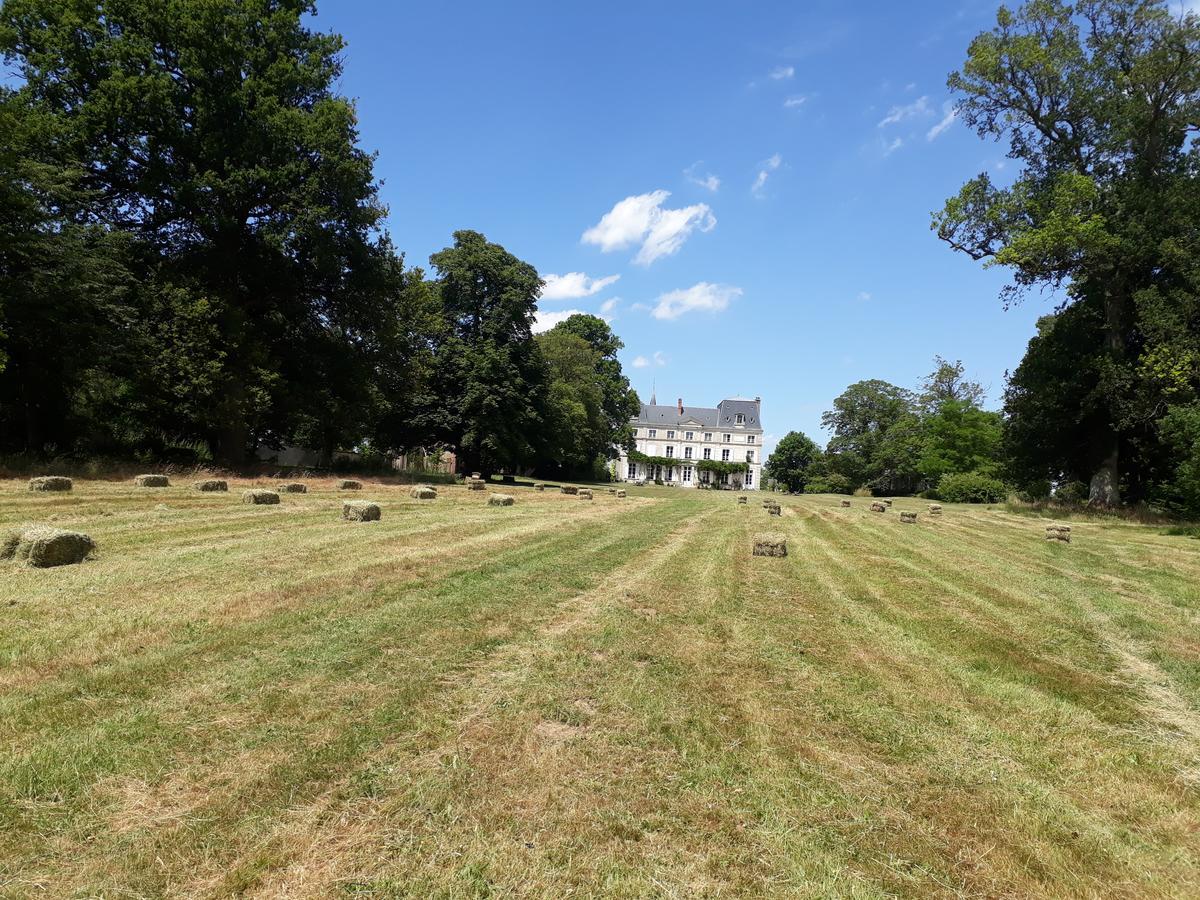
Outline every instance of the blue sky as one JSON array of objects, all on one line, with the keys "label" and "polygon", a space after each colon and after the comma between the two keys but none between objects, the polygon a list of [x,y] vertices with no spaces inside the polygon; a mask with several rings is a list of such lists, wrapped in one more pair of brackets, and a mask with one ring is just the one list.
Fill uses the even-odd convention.
[{"label": "blue sky", "polygon": [[962,359],[998,403],[1005,371],[1017,365],[1035,322],[1052,304],[1036,296],[1005,312],[997,296],[1005,277],[953,253],[929,231],[930,213],[977,172],[1009,166],[1003,147],[982,141],[949,116],[946,74],[962,62],[970,38],[993,22],[995,3],[515,3],[405,4],[343,0],[322,4],[316,26],[341,32],[349,42],[342,91],[358,101],[363,146],[376,151],[393,237],[412,264],[422,264],[461,227],[480,231],[554,278],[540,307],[547,322],[572,310],[604,314],[626,344],[622,362],[644,400],[655,382],[659,401],[711,406],[725,396],[762,396],[765,427],[775,437],[797,428],[823,442],[819,415],[848,383],[872,377],[914,387],[936,355]]}]

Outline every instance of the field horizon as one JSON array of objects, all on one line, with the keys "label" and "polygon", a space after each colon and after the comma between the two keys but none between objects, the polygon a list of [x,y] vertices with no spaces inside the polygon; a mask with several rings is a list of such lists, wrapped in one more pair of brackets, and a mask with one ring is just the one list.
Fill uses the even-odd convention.
[{"label": "field horizon", "polygon": [[[848,896],[1200,896],[1200,541],[1125,521],[1074,520],[1071,544],[1044,541],[1044,520],[996,507],[953,505],[931,518],[925,501],[901,497],[882,515],[864,497],[780,496],[781,517],[763,511],[759,495],[630,486],[627,500],[597,488],[594,500],[493,484],[516,497],[515,507],[487,507],[487,493],[443,484],[434,502],[364,476],[364,489],[349,496],[324,477],[268,508],[241,504],[240,491],[275,479],[232,479],[228,495],[80,480],[70,494],[29,493],[23,480],[0,480],[0,530],[31,522],[88,532],[98,544],[94,560],[46,571],[0,562],[0,895],[7,896]],[[343,497],[380,502],[381,522],[342,522]],[[787,558],[751,557],[758,532],[783,534]],[[917,511],[917,525],[901,525],[899,511]]]}]

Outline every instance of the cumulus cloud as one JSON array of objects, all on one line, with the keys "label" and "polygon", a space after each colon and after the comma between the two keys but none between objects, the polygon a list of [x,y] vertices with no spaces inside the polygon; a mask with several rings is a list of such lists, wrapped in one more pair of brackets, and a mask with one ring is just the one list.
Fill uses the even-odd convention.
[{"label": "cumulus cloud", "polygon": [[603,302],[600,307],[600,312],[603,314],[608,314],[614,311],[619,302],[619,298],[614,297]]},{"label": "cumulus cloud", "polygon": [[769,179],[771,173],[777,170],[783,162],[780,153],[776,153],[763,162],[752,186],[751,190],[755,195],[759,195]]},{"label": "cumulus cloud", "polygon": [[795,75],[795,70],[793,66],[778,66],[769,73],[769,77],[773,80],[785,80],[790,79]]},{"label": "cumulus cloud", "polygon": [[582,237],[583,242],[598,246],[604,253],[641,243],[633,262],[647,266],[660,257],[675,254],[696,229],[706,233],[716,226],[716,220],[709,206],[702,203],[676,209],[665,209],[662,204],[671,196],[669,191],[659,190],[646,194],[630,196],[620,201],[594,226],[585,231]]},{"label": "cumulus cloud", "polygon": [[932,110],[929,105],[928,97],[923,95],[911,104],[893,106],[885,117],[877,124],[880,129],[916,117],[924,117],[932,114]]},{"label": "cumulus cloud", "polygon": [[580,314],[586,314],[584,310],[574,309],[545,312],[540,309],[536,311],[532,329],[532,333],[541,333],[549,330],[573,315]]},{"label": "cumulus cloud", "polygon": [[704,188],[712,192],[716,192],[719,188],[720,184],[720,178],[711,173],[699,174],[699,168],[702,164],[701,160],[684,170],[684,175],[688,181]]},{"label": "cumulus cloud", "polygon": [[631,365],[636,368],[645,368],[653,366],[662,367],[667,365],[667,359],[661,351],[655,351],[651,358],[641,355],[634,358]]},{"label": "cumulus cloud", "polygon": [[563,275],[547,274],[543,276],[544,284],[540,297],[543,300],[558,300],[575,299],[595,295],[619,279],[620,275],[613,275],[600,278],[592,278],[581,272],[571,272]]},{"label": "cumulus cloud", "polygon": [[954,122],[958,115],[958,110],[950,103],[946,103],[943,108],[944,110],[944,118],[927,131],[926,139],[931,142],[933,141],[949,128]]},{"label": "cumulus cloud", "polygon": [[661,320],[673,320],[686,313],[696,311],[704,311],[715,313],[725,310],[731,301],[744,293],[741,289],[733,286],[701,282],[689,288],[672,291],[660,295],[652,311],[654,317]]}]

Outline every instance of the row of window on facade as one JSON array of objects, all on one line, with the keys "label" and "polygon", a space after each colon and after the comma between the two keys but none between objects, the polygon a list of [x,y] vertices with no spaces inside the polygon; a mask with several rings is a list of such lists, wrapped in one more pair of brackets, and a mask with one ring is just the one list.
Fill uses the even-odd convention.
[{"label": "row of window on facade", "polygon": [[[675,455],[675,448],[672,444],[665,447],[665,458],[673,458]],[[684,447],[683,455],[682,459],[693,459],[693,447]],[[712,449],[707,447],[702,449],[702,458],[705,460],[712,460]],[[722,461],[728,462],[731,458],[731,449],[722,449],[721,454]],[[745,454],[745,461],[753,464],[755,451],[749,449]]]},{"label": "row of window on facade", "polygon": [[[695,432],[687,430],[684,434],[684,440],[691,441],[695,439]],[[657,429],[650,427],[647,431],[647,438],[657,438]],[[676,430],[667,430],[665,435],[667,440],[674,440],[676,437]],[[713,433],[709,432],[703,432],[703,442],[712,442],[713,438]],[[732,434],[725,432],[722,436],[722,442],[727,443],[732,443]],[[751,444],[756,443],[756,436],[749,433],[746,437],[746,443]]]},{"label": "row of window on facade", "polygon": [[[668,483],[674,482],[675,466],[646,465],[646,480],[661,480]],[[693,482],[693,466],[680,466],[680,482],[687,484]],[[629,480],[636,480],[638,476],[638,464],[631,461],[628,465],[627,476]],[[742,474],[742,484],[747,487],[753,486],[753,471],[748,471]],[[718,473],[716,477],[716,483],[725,485],[730,483],[730,473]],[[710,480],[710,473],[702,470],[699,474],[699,482],[706,485]]]}]

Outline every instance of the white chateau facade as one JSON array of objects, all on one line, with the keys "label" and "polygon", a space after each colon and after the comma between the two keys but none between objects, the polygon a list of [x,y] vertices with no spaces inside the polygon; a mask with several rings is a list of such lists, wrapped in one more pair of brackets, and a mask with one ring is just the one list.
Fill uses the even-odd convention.
[{"label": "white chateau facade", "polygon": [[[657,405],[653,396],[650,404],[643,404],[639,416],[631,421],[635,434],[635,448],[638,455],[675,461],[668,464],[631,459],[623,450],[616,464],[616,478],[622,481],[657,481],[685,487],[707,485],[732,489],[758,490],[761,484],[763,429],[761,419],[761,398],[748,399],[736,398],[725,399],[714,408],[685,406],[681,398],[675,405]],[[745,473],[720,473],[702,470],[698,465],[704,460],[748,464]]]}]

